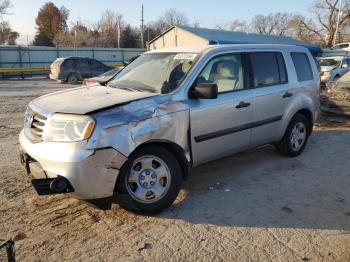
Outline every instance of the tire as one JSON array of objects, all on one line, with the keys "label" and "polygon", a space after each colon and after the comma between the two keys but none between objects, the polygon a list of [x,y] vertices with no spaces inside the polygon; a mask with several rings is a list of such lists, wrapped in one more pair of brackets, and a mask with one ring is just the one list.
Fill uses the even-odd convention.
[{"label": "tire", "polygon": [[[282,155],[292,157],[296,157],[300,155],[304,150],[307,143],[310,132],[311,124],[305,116],[301,114],[296,114],[291,120],[283,137],[281,141],[276,144],[277,151]],[[296,128],[300,130],[300,132],[296,131],[295,132]],[[293,136],[294,133],[294,138]]]},{"label": "tire", "polygon": [[126,163],[123,166],[118,177],[116,188],[117,188],[117,201],[121,207],[134,213],[148,215],[153,215],[159,213],[169,207],[175,200],[180,190],[182,181],[181,170],[179,163],[172,153],[166,149],[160,146],[148,146],[140,149],[133,153]]},{"label": "tire", "polygon": [[69,75],[67,79],[68,84],[70,84],[74,85],[78,84],[79,79],[77,74],[73,73]]}]

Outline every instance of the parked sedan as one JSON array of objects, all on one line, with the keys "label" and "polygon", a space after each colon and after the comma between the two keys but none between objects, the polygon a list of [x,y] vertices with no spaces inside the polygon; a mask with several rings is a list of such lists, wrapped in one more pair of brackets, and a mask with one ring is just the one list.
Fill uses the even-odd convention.
[{"label": "parked sedan", "polygon": [[95,59],[84,57],[69,57],[65,58],[58,58],[51,64],[50,69],[51,73],[50,74],[50,78],[58,81],[67,82],[70,84],[76,84],[86,78],[94,77],[113,69],[113,67],[110,67]]}]

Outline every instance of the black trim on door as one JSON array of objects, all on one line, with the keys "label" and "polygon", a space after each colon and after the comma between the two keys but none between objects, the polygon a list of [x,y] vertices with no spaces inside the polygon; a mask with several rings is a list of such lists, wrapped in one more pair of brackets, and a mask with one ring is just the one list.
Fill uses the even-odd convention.
[{"label": "black trim on door", "polygon": [[268,124],[282,120],[282,115],[281,115],[279,116],[278,116],[250,123],[239,126],[234,127],[218,131],[202,135],[197,136],[194,138],[195,142],[201,142],[216,138],[227,135],[253,128]]}]

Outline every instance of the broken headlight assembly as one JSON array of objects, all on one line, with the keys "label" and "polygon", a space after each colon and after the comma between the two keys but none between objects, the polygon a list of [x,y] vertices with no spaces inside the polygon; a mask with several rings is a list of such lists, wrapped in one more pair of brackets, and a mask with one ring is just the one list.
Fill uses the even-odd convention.
[{"label": "broken headlight assembly", "polygon": [[57,142],[75,142],[89,139],[93,132],[95,125],[95,120],[89,116],[83,115],[65,114],[61,114],[57,113],[50,117],[45,128],[43,139],[44,141]]}]

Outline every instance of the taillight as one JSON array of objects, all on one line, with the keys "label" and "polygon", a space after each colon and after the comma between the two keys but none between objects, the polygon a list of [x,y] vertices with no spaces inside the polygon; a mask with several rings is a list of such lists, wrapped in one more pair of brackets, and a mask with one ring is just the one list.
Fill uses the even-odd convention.
[{"label": "taillight", "polygon": [[60,73],[63,73],[64,69],[63,66],[60,66]]}]

